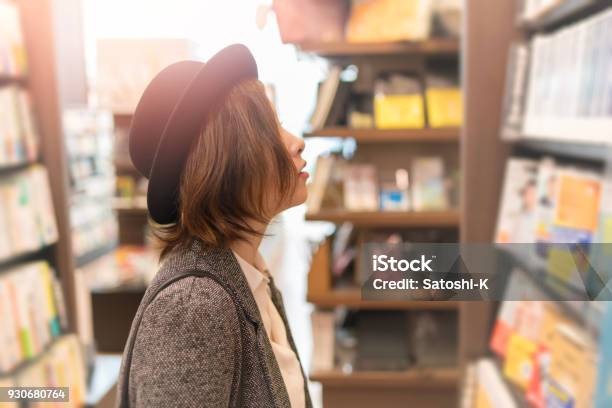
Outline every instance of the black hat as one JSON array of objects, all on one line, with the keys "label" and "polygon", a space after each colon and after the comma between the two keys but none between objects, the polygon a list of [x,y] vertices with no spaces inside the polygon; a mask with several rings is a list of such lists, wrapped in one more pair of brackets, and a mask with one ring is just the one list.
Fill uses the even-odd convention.
[{"label": "black hat", "polygon": [[145,90],[136,108],[132,121],[129,134],[129,150],[131,159],[137,170],[149,180],[147,199],[148,210],[152,219],[159,224],[166,224],[176,222],[178,217],[178,191],[181,174],[192,143],[205,123],[209,113],[239,81],[258,77],[256,62],[247,47],[240,44],[234,44],[223,49],[213,56],[206,64],[195,61],[181,61],[168,66],[155,76]]}]

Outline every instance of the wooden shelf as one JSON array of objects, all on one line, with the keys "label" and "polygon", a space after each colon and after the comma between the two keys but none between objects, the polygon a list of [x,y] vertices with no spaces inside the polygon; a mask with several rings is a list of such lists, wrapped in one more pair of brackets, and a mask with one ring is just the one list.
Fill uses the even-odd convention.
[{"label": "wooden shelf", "polygon": [[434,38],[429,40],[411,42],[407,41],[367,43],[332,42],[310,43],[295,44],[301,51],[313,53],[323,57],[338,57],[384,55],[418,54],[425,55],[451,55],[458,54],[460,47],[459,39],[445,38]]},{"label": "wooden shelf", "polygon": [[321,382],[324,386],[347,387],[363,386],[380,388],[387,387],[411,387],[421,389],[440,389],[457,388],[459,381],[459,370],[454,367],[446,368],[415,368],[404,371],[355,371],[349,374],[344,373],[338,369],[314,371],[310,374],[311,381]]},{"label": "wooden shelf", "polygon": [[307,301],[323,308],[332,308],[338,306],[343,306],[360,309],[395,310],[458,310],[458,302],[452,301],[382,301],[362,300],[359,288],[348,288],[346,289],[336,289],[324,294],[311,295],[307,294]]},{"label": "wooden shelf", "polygon": [[455,127],[449,128],[434,128],[412,129],[354,129],[346,127],[329,127],[310,132],[304,134],[304,137],[332,137],[353,138],[357,141],[363,143],[394,142],[459,142],[460,129]]},{"label": "wooden shelf", "polygon": [[458,227],[460,219],[458,210],[438,211],[413,211],[403,212],[399,211],[395,212],[390,211],[386,212],[360,212],[340,210],[325,210],[317,213],[306,213],[306,220],[313,221],[327,221],[336,223],[351,222],[356,226],[366,227],[374,227],[372,226],[384,227]]},{"label": "wooden shelf", "polygon": [[577,20],[582,19],[609,6],[610,1],[592,0],[563,0],[555,4],[553,3],[550,8],[542,11],[539,16],[527,21],[520,21],[519,28],[532,32],[543,31],[549,30]]},{"label": "wooden shelf", "polygon": [[25,76],[14,76],[10,75],[0,74],[0,86],[14,85],[18,85],[22,86],[26,84],[27,80]]}]

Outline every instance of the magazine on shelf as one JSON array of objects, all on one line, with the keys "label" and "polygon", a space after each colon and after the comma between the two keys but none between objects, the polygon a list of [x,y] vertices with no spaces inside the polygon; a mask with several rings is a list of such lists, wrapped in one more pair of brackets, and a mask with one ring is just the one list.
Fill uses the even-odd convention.
[{"label": "magazine on shelf", "polygon": [[27,68],[26,53],[21,26],[20,15],[17,2],[6,0],[0,0],[0,76],[12,76],[16,77],[26,74]]}]

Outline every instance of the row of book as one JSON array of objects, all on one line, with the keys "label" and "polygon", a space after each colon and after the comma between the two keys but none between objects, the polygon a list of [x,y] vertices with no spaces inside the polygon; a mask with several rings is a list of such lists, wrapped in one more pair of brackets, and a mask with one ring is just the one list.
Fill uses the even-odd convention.
[{"label": "row of book", "polygon": [[511,242],[520,243],[555,242],[589,243],[597,240],[599,233],[606,234],[605,225],[600,225],[600,212],[606,208],[602,205],[604,184],[604,176],[602,172],[577,166],[557,164],[551,156],[540,159],[513,157],[507,161],[496,234],[496,242],[507,243]]},{"label": "row of book", "polygon": [[0,75],[17,76],[25,74],[27,70],[27,65],[25,48],[21,29],[20,14],[16,3],[9,0],[0,0]]},{"label": "row of book", "polygon": [[419,129],[427,126],[433,128],[461,126],[463,113],[462,96],[456,80],[447,74],[427,74],[424,88],[420,78],[414,75],[394,74],[378,78],[371,93],[367,95],[353,91],[353,81],[342,80],[343,70],[338,66],[332,66],[327,77],[319,86],[316,105],[311,116],[309,125],[312,131],[326,127],[343,126],[355,128],[402,129]]},{"label": "row of book", "polygon": [[[501,304],[489,343],[495,357],[481,360],[475,363],[472,371],[473,381],[466,386],[465,392],[471,395],[472,404],[463,405],[476,408],[497,407],[516,407],[529,406],[537,408],[544,407],[608,407],[612,399],[609,384],[612,379],[609,364],[611,359],[609,349],[612,334],[611,330],[612,310],[606,303],[601,302],[584,305],[597,313],[592,313],[595,326],[600,328],[597,335],[583,325],[567,316],[556,303],[541,301],[506,301]],[[520,280],[513,281],[509,290],[524,290],[529,284]]]},{"label": "row of book", "polygon": [[320,156],[317,160],[315,171],[311,182],[307,204],[308,212],[315,213],[323,209],[343,209],[351,211],[409,211],[444,210],[450,208],[449,190],[449,180],[445,173],[444,162],[441,157],[425,157],[415,158],[412,162],[411,171],[401,168],[387,172],[382,170],[378,171],[375,165],[353,163],[333,154],[326,156]]},{"label": "row of book", "polygon": [[551,33],[535,35],[528,43],[516,43],[511,47],[508,62],[502,133],[508,137],[517,137],[524,135],[534,137],[548,137],[581,141],[609,142],[609,130],[612,125],[612,98],[609,91],[612,83],[608,74],[611,57],[612,37],[610,30],[612,23],[612,10],[608,9]]},{"label": "row of book", "polygon": [[43,165],[35,164],[25,169],[9,175],[0,179],[0,260],[4,260],[16,255],[39,249],[44,246],[57,242],[58,234],[47,171]]},{"label": "row of book", "polygon": [[0,333],[0,374],[9,372],[21,363],[37,356],[52,340],[60,335],[66,324],[66,319],[62,292],[61,287],[54,273],[45,261],[37,261],[21,265],[3,273],[0,277],[0,325],[2,329]]},{"label": "row of book", "polygon": [[113,244],[117,241],[118,233],[117,221],[112,211],[112,198],[114,190],[115,178],[112,161],[113,143],[113,118],[111,112],[100,110],[74,109],[66,109],[62,114],[72,188],[71,205],[72,250],[75,257],[79,258],[95,252],[99,249],[104,249]]},{"label": "row of book", "polygon": [[[64,399],[60,402],[39,402],[31,401],[27,402],[27,407],[72,407],[76,408],[84,406],[86,398],[86,372],[82,349],[76,335],[64,335],[54,341],[42,355],[30,364],[12,376],[0,378],[0,387],[67,387],[69,391],[63,394]],[[0,402],[0,407],[14,407],[17,403],[7,402]],[[61,393],[57,397],[62,398]]]},{"label": "row of book", "polygon": [[29,95],[27,91],[18,86],[12,85],[0,87],[0,166],[7,166],[35,160],[38,153],[38,139],[33,119],[31,103]]}]

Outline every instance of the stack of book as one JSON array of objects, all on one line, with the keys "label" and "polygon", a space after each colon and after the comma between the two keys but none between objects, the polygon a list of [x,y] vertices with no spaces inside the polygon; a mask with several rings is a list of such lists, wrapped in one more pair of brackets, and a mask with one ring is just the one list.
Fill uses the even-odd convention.
[{"label": "stack of book", "polygon": [[27,70],[26,54],[23,39],[18,9],[16,5],[11,1],[5,0],[0,0],[0,76],[18,77],[24,75]]},{"label": "stack of book", "polygon": [[42,247],[54,243],[58,237],[47,172],[43,166],[36,164],[16,173],[8,175],[0,180],[0,215],[2,219],[0,230],[0,259],[6,259],[19,254],[40,249]]},{"label": "stack of book", "polygon": [[25,264],[3,273],[0,279],[0,325],[3,329],[0,333],[0,372],[7,373],[24,361],[34,358],[55,338],[59,336],[66,324],[61,287],[49,265],[44,260]]},{"label": "stack of book", "polygon": [[0,137],[3,142],[0,146],[0,166],[9,166],[33,161],[37,158],[38,144],[38,139],[33,120],[30,99],[28,93],[20,87],[13,85],[8,85],[0,88],[0,111],[2,114],[0,124]]}]

